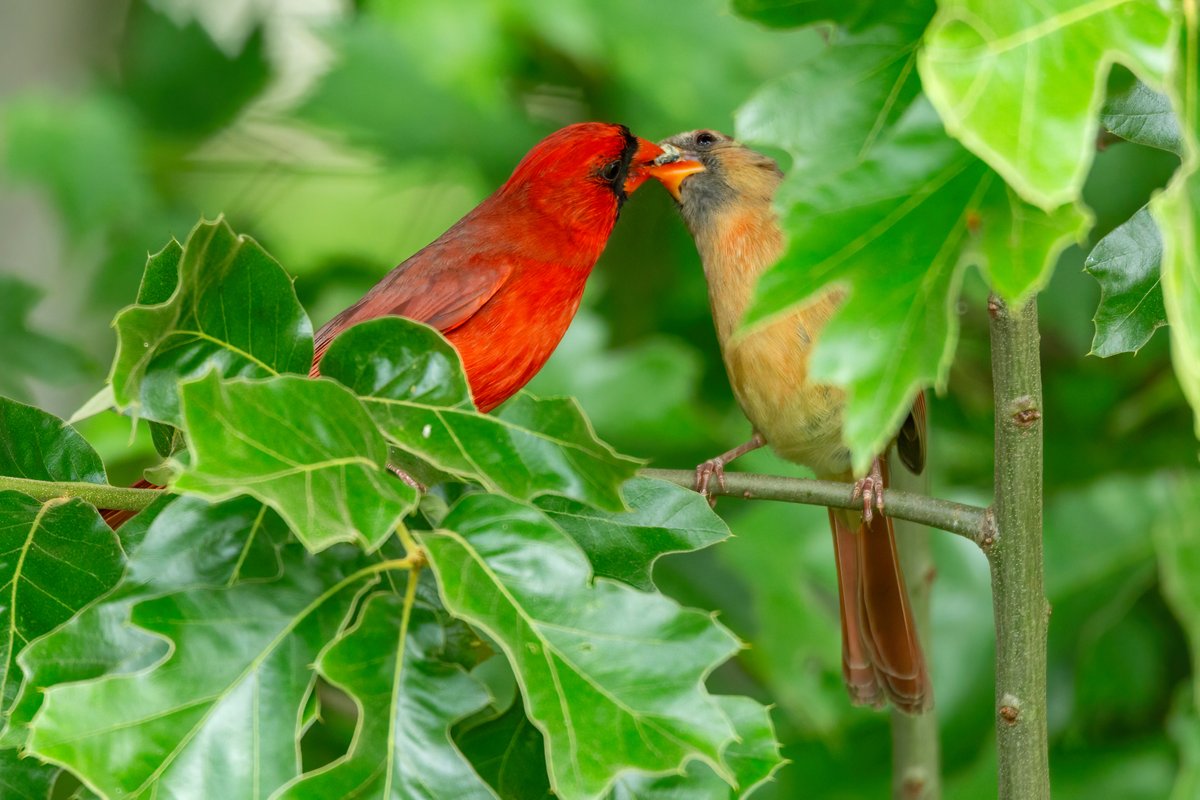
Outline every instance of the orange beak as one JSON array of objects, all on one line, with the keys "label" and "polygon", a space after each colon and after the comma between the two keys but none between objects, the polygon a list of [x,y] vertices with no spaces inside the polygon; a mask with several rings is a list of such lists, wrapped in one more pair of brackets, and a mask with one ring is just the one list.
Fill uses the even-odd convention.
[{"label": "orange beak", "polygon": [[691,175],[705,170],[704,166],[698,161],[685,158],[683,152],[668,143],[662,150],[662,154],[646,169],[646,174],[658,180],[674,198],[677,202],[681,202],[680,188],[684,180]]},{"label": "orange beak", "polygon": [[680,151],[669,144],[666,149],[646,140],[638,138],[639,147],[631,161],[624,188],[626,195],[631,194],[648,179],[652,177],[660,181],[675,198],[679,200],[679,186],[687,176],[704,170],[704,166],[697,161],[684,159]]}]

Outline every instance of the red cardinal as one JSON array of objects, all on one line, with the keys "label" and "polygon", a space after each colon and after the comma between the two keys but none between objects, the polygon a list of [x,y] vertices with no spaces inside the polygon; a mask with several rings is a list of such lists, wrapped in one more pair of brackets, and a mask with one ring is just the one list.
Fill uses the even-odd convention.
[{"label": "red cardinal", "polygon": [[652,143],[635,137],[622,125],[583,122],[559,130],[536,145],[518,165],[507,182],[439,238],[391,271],[365,297],[329,322],[317,333],[313,375],[327,346],[343,330],[361,321],[392,314],[424,322],[443,332],[459,352],[478,408],[488,412],[520,389],[540,370],[563,336],[579,306],[586,280],[605,246],[627,196],[662,167],[651,165],[663,151]]},{"label": "red cardinal", "polygon": [[[488,412],[522,388],[543,366],[567,330],[581,300],[585,283],[607,242],[626,198],[649,178],[673,166],[657,145],[634,136],[623,124],[581,123],[565,127],[545,138],[525,156],[506,183],[433,242],[390,271],[366,296],[322,327],[316,335],[312,376],[319,375],[319,361],[336,335],[359,322],[392,314],[423,322],[443,332],[459,352],[477,407]],[[105,517],[115,526],[132,514],[109,511]]]},{"label": "red cardinal", "polygon": [[[700,254],[722,355],[736,399],[756,431],[747,443],[697,467],[697,490],[705,491],[711,478],[721,480],[725,463],[766,443],[784,459],[810,467],[820,479],[851,480],[850,454],[842,444],[842,413],[845,401],[841,390],[810,381],[807,371],[809,356],[822,328],[837,308],[838,298],[828,293],[758,328],[743,333],[740,328],[759,276],[782,256],[784,241],[771,203],[783,176],[775,162],[716,132],[704,130],[676,135],[665,142],[671,154],[684,157],[664,166],[656,175],[675,197]],[[872,513],[872,503],[882,511],[882,492],[888,478],[878,458],[869,477],[855,484],[864,499],[864,512],[830,509],[839,584],[843,640],[843,672],[853,702],[880,706],[886,699],[905,712],[918,713],[931,705],[932,693],[896,552],[892,522],[887,516]],[[921,395],[896,440],[900,461],[917,473],[923,469],[925,457],[925,404]]]}]

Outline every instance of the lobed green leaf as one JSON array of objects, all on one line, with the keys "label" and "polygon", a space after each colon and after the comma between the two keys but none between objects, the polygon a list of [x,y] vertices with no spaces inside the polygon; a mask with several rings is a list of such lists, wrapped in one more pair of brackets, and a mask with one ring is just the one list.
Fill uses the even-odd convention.
[{"label": "lobed green leaf", "polygon": [[192,456],[190,465],[176,482],[176,488],[217,500],[248,493],[277,510],[309,550],[318,551],[338,542],[353,541],[370,550],[379,546],[417,505],[417,491],[386,471],[387,443],[354,395],[332,381],[285,376],[258,381],[224,380],[213,372],[180,388]]},{"label": "lobed green leaf", "polygon": [[670,483],[646,478],[634,478],[624,485],[624,499],[630,510],[625,512],[609,512],[593,509],[579,502],[563,498],[543,497],[536,504],[561,530],[573,538],[586,553],[597,575],[622,581],[642,590],[653,591],[652,570],[657,558],[670,553],[691,552],[730,538],[729,527],[698,493]]},{"label": "lobed green leaf", "polygon": [[[311,323],[296,298],[292,282],[277,262],[249,237],[236,235],[222,218],[214,222],[201,222],[195,227],[181,251],[174,241],[149,259],[139,295],[139,303],[122,311],[114,322],[119,342],[110,377],[118,407],[133,410],[146,419],[181,427],[178,383],[200,376],[214,367],[224,376],[265,377],[285,372],[308,374],[313,355]],[[177,264],[176,279],[171,283],[172,263]],[[162,299],[169,285],[172,292]]]},{"label": "lobed green leaf", "polygon": [[372,570],[349,571],[358,565],[357,556],[330,552],[318,560],[294,548],[286,554],[283,576],[269,583],[241,583],[230,587],[192,589],[135,604],[130,623],[171,643],[169,654],[151,668],[97,680],[53,686],[46,691],[43,706],[30,726],[29,751],[41,758],[65,766],[102,794],[129,798],[196,794],[208,797],[265,797],[300,773],[296,742],[316,675],[311,668],[323,646],[347,624],[356,597],[369,585]]},{"label": "lobed green leaf", "polygon": [[129,561],[123,581],[60,627],[32,642],[17,659],[26,678],[10,709],[9,728],[0,739],[0,745],[22,744],[27,728],[42,703],[44,689],[61,684],[93,680],[106,675],[126,674],[151,667],[166,655],[167,642],[127,623],[134,603],[186,589],[229,586],[244,580],[269,581],[281,575],[279,551],[289,532],[278,516],[251,498],[240,498],[214,505],[195,497],[164,496],[118,530]]},{"label": "lobed green leaf", "polygon": [[118,581],[124,569],[124,555],[115,534],[100,517],[95,508],[80,500],[39,502],[17,492],[5,491],[0,492],[0,728],[16,696],[21,677],[15,667],[16,658],[29,642],[57,627]]},{"label": "lobed green leaf", "polygon": [[1172,360],[1176,376],[1193,409],[1195,434],[1200,437],[1200,105],[1195,72],[1198,59],[1196,21],[1194,17],[1187,22],[1192,28],[1184,39],[1172,83],[1169,87],[1172,104],[1183,126],[1184,142],[1184,159],[1167,188],[1151,200],[1149,208],[1163,238],[1161,285],[1165,310],[1170,332]]},{"label": "lobed green leaf", "polygon": [[1138,80],[1134,80],[1109,96],[1102,109],[1100,118],[1102,126],[1113,134],[1128,141],[1182,155],[1184,147],[1183,137],[1178,118],[1173,110],[1169,96],[1150,87]]},{"label": "lobed green leaf", "polygon": [[1120,353],[1136,353],[1148,342],[1154,331],[1167,324],[1161,285],[1162,237],[1148,207],[1143,207],[1124,223],[1116,228],[1098,242],[1086,259],[1084,269],[1100,282],[1101,298],[1094,318],[1095,330],[1091,354],[1106,357]]},{"label": "lobed green leaf", "polygon": [[352,696],[359,708],[359,718],[351,748],[346,755],[288,785],[277,797],[281,800],[322,800],[333,797],[387,800],[471,800],[497,797],[453,743],[449,729],[456,721],[486,706],[490,697],[484,687],[459,666],[444,663],[437,657],[444,644],[444,631],[432,613],[418,606],[405,615],[401,596],[381,592],[368,598],[359,621],[324,650],[316,666],[323,676]]},{"label": "lobed green leaf", "polygon": [[321,361],[322,374],[340,381],[358,395],[372,418],[396,446],[455,476],[482,484],[487,489],[522,501],[551,493],[615,511],[623,508],[619,486],[634,474],[640,462],[619,455],[598,439],[573,398],[539,399],[520,394],[492,415],[475,412],[457,353],[443,337],[431,328],[409,320],[391,317],[356,325],[335,339]]},{"label": "lobed green leaf", "polygon": [[0,396],[0,475],[43,481],[82,482],[106,484],[107,479],[102,461],[90,444],[72,427],[57,417],[38,408]]},{"label": "lobed green leaf", "polygon": [[495,495],[470,495],[459,502],[442,523],[445,529],[419,534],[439,579],[446,608],[487,633],[504,652],[517,677],[529,717],[545,736],[551,783],[562,798],[601,798],[623,769],[665,773],[679,770],[686,760],[701,759],[732,781],[719,756],[736,734],[717,701],[702,688],[705,675],[737,649],[736,639],[704,613],[685,610],[667,598],[593,576],[583,553],[539,511]]},{"label": "lobed green leaf", "polygon": [[992,166],[1026,201],[1049,212],[1077,200],[1094,152],[1107,68],[1117,60],[1148,81],[1163,85],[1172,61],[1176,27],[1174,12],[1155,0],[1118,0],[1080,4],[1077,0],[1048,0],[1038,3],[998,3],[987,0],[943,0],[928,31],[918,65],[925,89],[950,133]]},{"label": "lobed green leaf", "polygon": [[765,322],[832,284],[847,289],[840,310],[824,328],[810,364],[812,378],[846,388],[847,398],[843,437],[851,451],[854,471],[860,475],[895,433],[922,386],[944,386],[957,338],[956,304],[962,268],[972,260],[984,267],[1001,294],[1020,300],[1045,283],[1058,253],[1085,228],[1086,219],[1078,209],[1067,205],[1048,216],[1016,198],[992,172],[944,134],[940,121],[926,103],[917,102],[861,159],[833,172],[823,170],[811,180],[803,169],[792,172],[782,188],[780,202],[787,210],[783,223],[790,236],[789,248],[779,263],[761,278],[747,320],[750,324]]}]

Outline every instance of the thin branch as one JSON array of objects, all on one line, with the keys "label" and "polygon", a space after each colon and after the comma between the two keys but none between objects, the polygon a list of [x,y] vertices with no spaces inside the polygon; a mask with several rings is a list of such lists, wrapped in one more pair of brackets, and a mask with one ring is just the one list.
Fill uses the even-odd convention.
[{"label": "thin branch", "polygon": [[[759,474],[726,472],[724,488],[710,484],[710,494],[748,499],[764,499],[848,509],[862,508],[862,500],[852,498],[853,484],[818,480],[792,478]],[[887,490],[885,494],[885,509],[889,516],[930,526],[967,538],[986,550],[994,543],[995,537],[990,510],[979,507],[912,493]],[[639,474],[690,488],[694,484],[695,472],[688,470],[644,469]]]},{"label": "thin branch", "polygon": [[[938,800],[942,797],[938,716],[936,704],[920,715],[910,715],[893,708],[891,714],[893,769],[892,800]],[[931,658],[933,633],[931,623],[931,607],[932,585],[936,574],[929,528],[909,521],[896,519],[894,523],[899,557],[906,580],[913,615],[932,682],[937,683]],[[894,488],[927,495],[929,491],[929,469],[918,476],[899,466],[897,458],[893,457],[890,473]]]},{"label": "thin branch", "polygon": [[1044,592],[1042,535],[1042,402],[1036,298],[1014,310],[994,295],[989,301],[995,412],[995,500],[996,544],[987,552],[991,568],[996,639],[996,725],[1000,800],[1049,800],[1047,741],[1047,633],[1049,609]]},{"label": "thin branch", "polygon": [[80,498],[100,508],[119,510],[137,511],[145,508],[163,494],[163,490],[122,487],[85,482],[52,482],[5,476],[0,476],[0,491],[15,490],[41,501],[60,499]]}]

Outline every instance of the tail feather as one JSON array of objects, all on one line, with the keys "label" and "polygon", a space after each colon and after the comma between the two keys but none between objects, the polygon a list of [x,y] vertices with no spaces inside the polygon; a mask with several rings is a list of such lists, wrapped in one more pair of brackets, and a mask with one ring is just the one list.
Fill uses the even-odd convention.
[{"label": "tail feather", "polygon": [[887,700],[906,713],[920,713],[932,707],[932,690],[898,558],[891,519],[882,514],[875,514],[870,524],[863,522],[861,513],[830,509],[830,518],[834,536],[842,614],[843,646],[843,670],[852,700],[858,704],[881,706]]},{"label": "tail feather", "polygon": [[[139,511],[107,509],[100,509],[102,518],[111,528],[115,530],[138,513]],[[141,488],[160,489],[161,487],[143,479],[133,484],[131,488]]]},{"label": "tail feather", "polygon": [[842,660],[844,680],[854,704],[878,707],[885,705],[887,699],[877,678],[872,658],[867,650],[860,617],[859,586],[859,559],[856,532],[841,521],[839,511],[831,508],[829,512],[837,569],[842,638]]}]

